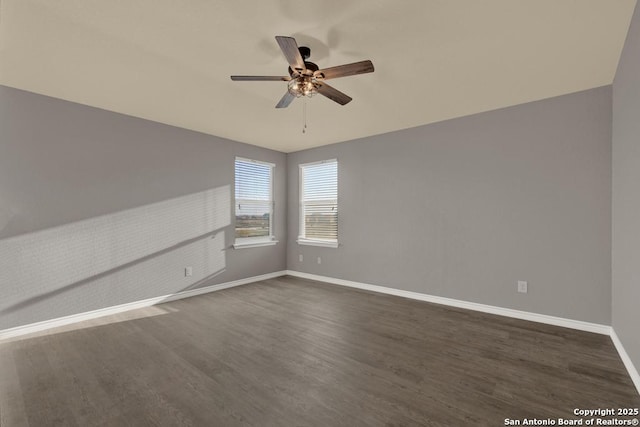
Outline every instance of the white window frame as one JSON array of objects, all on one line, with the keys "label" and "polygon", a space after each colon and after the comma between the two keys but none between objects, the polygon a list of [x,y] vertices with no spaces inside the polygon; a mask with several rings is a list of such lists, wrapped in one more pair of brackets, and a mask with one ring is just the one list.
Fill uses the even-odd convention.
[{"label": "white window frame", "polygon": [[[336,163],[336,174],[339,175],[338,166],[338,158],[330,159],[307,163],[299,164],[299,231],[297,241],[299,245],[317,246],[322,247],[335,248],[339,247],[338,236],[336,236],[336,240],[320,239],[309,238],[305,237],[305,217],[304,215],[305,203],[303,199],[304,193],[304,167],[318,164],[329,163]],[[337,194],[335,199],[326,199],[335,202],[337,207],[339,202]]]},{"label": "white window frame", "polygon": [[[236,217],[236,207],[239,201],[236,197],[235,190],[236,162],[239,161],[259,164],[268,166],[270,167],[269,192],[270,205],[269,218],[269,236],[249,237],[235,237],[234,248],[235,249],[258,247],[274,245],[278,243],[274,235],[274,213],[275,207],[273,186],[274,188],[274,178],[275,164],[267,162],[241,157],[235,157],[234,164],[234,203],[233,207],[234,229],[234,237],[236,230],[236,225],[235,221]],[[242,203],[251,204],[253,200],[249,199],[240,200]]]}]

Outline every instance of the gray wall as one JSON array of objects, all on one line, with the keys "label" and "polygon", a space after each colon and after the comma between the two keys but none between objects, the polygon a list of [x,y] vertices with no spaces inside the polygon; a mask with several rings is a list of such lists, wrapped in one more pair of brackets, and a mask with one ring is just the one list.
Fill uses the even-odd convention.
[{"label": "gray wall", "polygon": [[[16,326],[172,293],[187,289],[283,270],[286,263],[286,154],[0,86],[0,330]],[[234,159],[236,155],[275,163],[275,233],[282,242],[275,246],[237,250],[227,249],[233,242],[233,201]],[[184,277],[185,266],[193,266],[193,277]]]},{"label": "gray wall", "polygon": [[[273,151],[0,86],[0,329],[289,268],[306,272],[517,309],[606,324],[611,323],[611,87],[605,87],[421,127],[285,155]],[[282,242],[274,247],[228,250],[232,240],[233,157],[237,155],[276,163],[276,235]],[[340,246],[337,250],[296,245],[298,217],[298,163],[337,157],[340,163]],[[516,280],[529,280],[529,294],[516,293]],[[194,265],[194,278],[184,278],[184,266]]]},{"label": "gray wall", "polygon": [[640,265],[640,7],[636,7],[613,85],[613,234],[612,255],[613,277],[612,283],[613,293],[613,327],[637,369],[640,368]]},{"label": "gray wall", "polygon": [[[611,86],[607,86],[564,96],[396,132],[288,154],[288,268],[292,270],[585,321],[611,324]],[[336,157],[339,162],[339,249],[299,246],[295,242],[298,231],[298,164]],[[529,294],[516,293],[516,280],[529,281]]]}]

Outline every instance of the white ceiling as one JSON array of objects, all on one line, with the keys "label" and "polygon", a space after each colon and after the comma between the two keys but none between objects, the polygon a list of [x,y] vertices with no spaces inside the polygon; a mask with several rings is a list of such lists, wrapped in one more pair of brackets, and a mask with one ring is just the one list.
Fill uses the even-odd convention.
[{"label": "white ceiling", "polygon": [[[392,131],[596,87],[612,83],[636,0],[327,0],[323,1],[283,0],[239,1],[177,0],[0,0],[0,84],[286,152]],[[294,36],[300,45],[310,46],[311,60],[322,68],[368,59],[374,61],[375,73],[332,80],[329,84],[355,98],[343,107],[319,95],[307,101],[308,131],[302,135],[302,100],[295,100],[287,110],[273,108],[286,90],[286,82],[231,82],[230,74],[286,75],[287,64],[273,37],[277,35]]]}]

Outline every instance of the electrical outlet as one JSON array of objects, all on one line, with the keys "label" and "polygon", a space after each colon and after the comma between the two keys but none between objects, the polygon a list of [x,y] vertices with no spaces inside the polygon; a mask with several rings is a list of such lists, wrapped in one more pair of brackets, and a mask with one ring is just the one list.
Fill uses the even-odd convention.
[{"label": "electrical outlet", "polygon": [[526,281],[518,281],[517,284],[517,289],[519,293],[527,293],[528,289],[528,282]]},{"label": "electrical outlet", "polygon": [[303,255],[301,254],[299,254],[299,262],[303,262]]},{"label": "electrical outlet", "polygon": [[322,263],[321,257],[317,257],[317,263],[320,264]]},{"label": "electrical outlet", "polygon": [[193,268],[190,266],[186,267],[185,268],[185,277],[192,277],[193,275]]}]

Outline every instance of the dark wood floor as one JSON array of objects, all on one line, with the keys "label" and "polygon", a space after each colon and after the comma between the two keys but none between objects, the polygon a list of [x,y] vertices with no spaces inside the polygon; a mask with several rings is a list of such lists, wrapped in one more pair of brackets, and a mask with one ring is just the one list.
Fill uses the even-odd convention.
[{"label": "dark wood floor", "polygon": [[269,426],[444,425],[502,426],[506,418],[574,418],[573,409],[640,407],[640,399],[609,337],[287,277],[230,289],[73,326],[68,330],[0,343],[0,426],[134,426],[159,425],[233,426],[240,425]]}]

